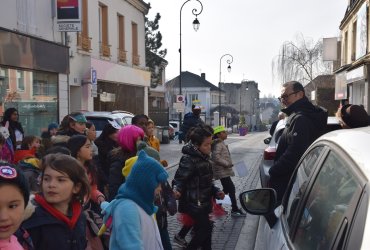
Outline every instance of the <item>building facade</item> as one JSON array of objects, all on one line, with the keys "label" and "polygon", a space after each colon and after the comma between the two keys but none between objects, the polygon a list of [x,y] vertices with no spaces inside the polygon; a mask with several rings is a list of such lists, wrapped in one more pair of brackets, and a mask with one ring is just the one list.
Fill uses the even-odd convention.
[{"label": "building facade", "polygon": [[0,10],[0,116],[8,107],[14,107],[18,109],[19,117],[26,134],[40,135],[42,130],[47,128],[49,122],[58,122],[69,110],[68,92],[69,52],[61,33],[56,31],[54,24],[55,16],[55,11],[52,1],[44,0],[3,0]]},{"label": "building facade", "polygon": [[369,1],[365,0],[348,0],[348,6],[343,19],[340,24],[341,40],[341,67],[335,71],[335,99],[342,101],[342,103],[348,102],[352,104],[364,105],[365,109],[369,112],[370,105],[369,88],[369,81],[370,71],[369,67],[370,59],[370,54],[369,41],[370,43],[369,29],[370,19],[368,18],[369,14]]},{"label": "building facade", "polygon": [[[70,46],[70,73],[69,77],[70,87],[70,110],[77,110],[101,111],[124,110],[137,114],[142,113],[148,114],[148,96],[150,84],[150,71],[146,68],[145,57],[145,18],[150,6],[141,0],[81,0],[82,20],[82,32],[68,34],[68,46]],[[93,82],[92,71],[97,80]]]}]

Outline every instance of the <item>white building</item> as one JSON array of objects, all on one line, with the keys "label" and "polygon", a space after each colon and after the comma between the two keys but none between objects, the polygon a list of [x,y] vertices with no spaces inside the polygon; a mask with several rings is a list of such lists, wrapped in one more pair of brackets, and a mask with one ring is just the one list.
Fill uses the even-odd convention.
[{"label": "white building", "polygon": [[[68,33],[71,60],[69,80],[70,84],[71,110],[112,110],[116,109],[129,111],[135,113],[148,113],[148,89],[150,85],[150,73],[145,66],[145,37],[144,16],[148,13],[149,7],[143,0],[82,0],[82,31],[78,33]],[[92,68],[97,74],[97,85],[93,87],[91,76]]]}]

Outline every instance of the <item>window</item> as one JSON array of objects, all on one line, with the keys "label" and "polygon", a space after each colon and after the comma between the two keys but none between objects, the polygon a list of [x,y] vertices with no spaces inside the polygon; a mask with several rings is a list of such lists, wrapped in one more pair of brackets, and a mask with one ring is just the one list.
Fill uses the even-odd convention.
[{"label": "window", "polygon": [[20,71],[18,69],[16,73],[17,77],[17,90],[19,91],[23,91],[25,90],[25,86],[24,81],[25,81],[24,76],[24,71]]},{"label": "window", "polygon": [[352,52],[351,61],[355,61],[356,59],[356,43],[357,29],[356,31],[357,27],[357,21],[355,21],[352,26]]},{"label": "window", "polygon": [[77,43],[80,48],[85,51],[89,52],[91,49],[91,43],[88,33],[89,35],[88,24],[88,0],[82,0],[82,29],[80,33],[78,34],[77,39]]},{"label": "window", "polygon": [[348,58],[348,32],[347,30],[344,34],[344,46],[343,53],[344,51],[343,56],[343,63],[341,64],[347,64]]},{"label": "window", "polygon": [[100,4],[99,7],[99,35],[100,49],[100,53],[102,56],[109,57],[110,55],[110,48],[108,44],[108,7],[104,5]]},{"label": "window", "polygon": [[117,35],[118,33],[118,61],[122,62],[126,62],[127,60],[127,58],[125,48],[125,39],[124,20],[124,16],[117,14],[118,30]]},{"label": "window", "polygon": [[138,52],[138,28],[136,23],[132,22],[132,50],[133,60],[132,64],[137,66],[140,65],[140,60]]},{"label": "window", "polygon": [[[1,87],[0,85],[1,93],[2,94],[4,94],[6,90],[9,90],[9,73],[8,69],[4,68],[0,68],[0,79]],[[1,81],[2,79],[2,83]]]},{"label": "window", "polygon": [[288,202],[286,215],[289,229],[292,226],[293,220],[298,204],[304,193],[306,189],[308,182],[309,178],[322,151],[324,147],[320,146],[321,147],[316,147],[311,150],[304,158],[298,167],[296,175],[294,184],[292,186]]},{"label": "window", "polygon": [[212,95],[212,104],[219,104],[219,95]]},{"label": "window", "polygon": [[193,104],[194,100],[198,100],[198,94],[189,94],[189,102],[187,102],[191,105],[190,106]]},{"label": "window", "polygon": [[353,204],[353,198],[356,192],[360,187],[358,179],[350,170],[350,166],[336,153],[330,152],[323,165],[313,185],[305,205],[302,210],[302,213],[295,236],[294,245],[299,249],[331,249],[333,241],[339,228],[345,214],[351,203]]}]

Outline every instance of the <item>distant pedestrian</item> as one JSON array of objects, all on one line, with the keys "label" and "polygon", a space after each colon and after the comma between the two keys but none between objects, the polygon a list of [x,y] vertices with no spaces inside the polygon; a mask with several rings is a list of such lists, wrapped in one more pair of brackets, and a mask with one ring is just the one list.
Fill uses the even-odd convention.
[{"label": "distant pedestrian", "polygon": [[161,187],[160,183],[165,183],[168,177],[167,173],[158,161],[148,156],[143,150],[139,152],[138,158],[133,167],[124,185],[121,185],[115,198],[110,204],[104,202],[102,206],[105,224],[109,219],[114,222],[111,225],[111,232],[109,248],[117,250],[124,249],[145,249],[162,250],[163,248],[157,224],[153,216],[157,209],[153,203],[155,195],[160,192]]},{"label": "distant pedestrian", "polygon": [[232,169],[233,165],[230,153],[228,147],[224,142],[227,138],[227,134],[226,130],[224,126],[218,126],[214,128],[214,139],[212,143],[212,155],[211,159],[213,163],[213,176],[215,180],[220,180],[223,187],[223,191],[225,194],[229,194],[232,205],[231,216],[238,217],[245,217],[246,215],[239,209],[237,205],[235,185],[230,177],[236,175]]},{"label": "distant pedestrian", "polygon": [[41,155],[43,156],[45,155],[47,150],[53,145],[51,139],[51,138],[57,134],[58,129],[59,125],[57,123],[53,122],[48,125],[48,130],[41,133]]},{"label": "distant pedestrian", "polygon": [[13,150],[20,149],[22,140],[23,140],[24,135],[24,131],[22,126],[20,122],[19,121],[19,114],[17,109],[13,108],[8,108],[4,113],[2,122],[1,123],[2,126],[5,126],[7,121],[9,124],[8,129],[13,146]]},{"label": "distant pedestrian", "polygon": [[82,212],[82,202],[85,196],[89,196],[90,186],[83,166],[73,157],[62,154],[50,154],[45,156],[42,162],[42,172],[41,185],[42,193],[36,194],[33,203],[35,209],[31,216],[24,221],[22,225],[30,234],[36,250],[50,250],[85,249],[87,245],[86,236],[86,218]]},{"label": "distant pedestrian", "polygon": [[273,166],[269,170],[270,178],[269,185],[276,190],[278,202],[280,203],[284,194],[292,174],[300,158],[311,143],[325,132],[326,128],[328,114],[325,110],[312,104],[305,95],[304,89],[301,83],[295,81],[285,83],[282,87],[281,94],[279,99],[284,107],[281,111],[285,113],[288,116],[285,128],[280,138],[275,157]]},{"label": "distant pedestrian", "polygon": [[183,122],[180,126],[179,143],[182,143],[182,141],[187,142],[186,137],[187,139],[187,134],[191,128],[204,124],[204,123],[200,117],[201,111],[201,107],[198,105],[194,105],[193,103],[192,108],[192,112],[185,114]]},{"label": "distant pedestrian", "polygon": [[336,116],[341,124],[342,128],[352,128],[365,127],[369,125],[369,117],[366,111],[363,106],[350,104],[346,104],[338,109]]},{"label": "distant pedestrian", "polygon": [[181,159],[173,181],[173,187],[176,199],[179,199],[179,212],[190,216],[194,223],[193,225],[194,235],[185,249],[196,249],[200,247],[203,249],[211,249],[212,237],[212,224],[209,219],[209,215],[212,211],[213,204],[212,198],[223,199],[225,194],[213,184],[213,178],[212,165],[210,161],[211,146],[213,130],[211,127],[201,125],[192,130],[189,136],[190,142],[182,147],[182,151],[183,155]]},{"label": "distant pedestrian", "polygon": [[147,133],[147,127],[149,120],[148,116],[144,114],[138,114],[140,115],[135,115],[132,119],[132,125],[138,126],[138,127],[142,128],[146,135]]},{"label": "distant pedestrian", "polygon": [[22,250],[24,249],[17,239],[15,235],[14,235],[19,228],[23,220],[24,212],[29,200],[29,191],[26,180],[21,170],[14,166],[6,162],[0,162],[0,219],[1,223],[0,240],[0,249],[9,250]]}]

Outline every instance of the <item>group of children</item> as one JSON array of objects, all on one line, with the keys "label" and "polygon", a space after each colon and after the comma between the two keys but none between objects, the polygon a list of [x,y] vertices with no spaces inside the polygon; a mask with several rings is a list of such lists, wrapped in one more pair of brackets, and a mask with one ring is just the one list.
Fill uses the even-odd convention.
[{"label": "group of children", "polygon": [[[99,173],[94,164],[93,141],[95,137],[86,133],[87,121],[81,113],[72,113],[64,118],[57,134],[45,138],[50,140],[52,147],[40,157],[37,153],[42,140],[37,137],[24,137],[18,148],[14,147],[14,158],[0,163],[0,249],[172,249],[167,227],[167,213],[174,215],[178,211],[190,217],[193,224],[185,226],[175,238],[176,243],[180,241],[186,249],[195,249],[199,247],[211,250],[212,223],[209,219],[209,214],[212,210],[212,199],[224,199],[225,193],[229,194],[232,202],[232,216],[245,216],[236,205],[235,188],[230,176],[234,175],[229,151],[223,141],[228,137],[225,128],[220,126],[213,129],[208,126],[199,126],[192,129],[188,134],[190,141],[182,149],[183,155],[171,187],[167,181],[168,175],[164,168],[168,163],[159,157],[159,140],[153,136],[154,122],[144,115],[135,116],[131,125],[121,128],[116,135],[108,137],[113,141],[117,141],[118,148],[109,151],[106,160],[113,158],[107,172],[108,189],[99,188]],[[98,231],[102,225],[96,222],[94,217],[103,217],[103,228],[108,229],[105,234],[109,242],[105,242],[97,236],[103,234],[104,230]],[[185,241],[185,235],[192,227],[194,234],[188,245]],[[213,184],[213,179],[220,179],[223,186],[223,192]],[[49,130],[56,130],[54,123]],[[175,198],[179,199],[177,208]],[[89,129],[94,130],[93,123]]]}]

